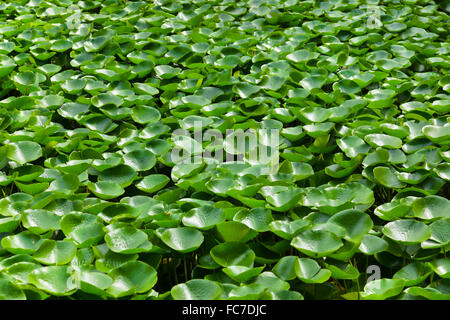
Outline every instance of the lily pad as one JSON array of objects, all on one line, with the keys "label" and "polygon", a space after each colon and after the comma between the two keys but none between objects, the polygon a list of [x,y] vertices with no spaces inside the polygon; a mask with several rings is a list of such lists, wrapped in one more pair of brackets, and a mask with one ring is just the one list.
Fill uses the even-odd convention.
[{"label": "lily pad", "polygon": [[393,240],[403,244],[413,244],[420,243],[426,240],[431,236],[431,232],[428,226],[421,222],[411,219],[406,219],[402,220],[398,220],[390,222],[383,227],[383,233],[388,237]]},{"label": "lily pad", "polygon": [[338,250],[343,244],[341,240],[334,234],[328,231],[322,230],[312,231],[314,230],[306,230],[292,239],[291,245],[300,251],[311,257],[322,257],[327,255]]},{"label": "lily pad", "polygon": [[255,253],[246,245],[240,242],[227,242],[218,245],[212,248],[210,252],[213,259],[220,265],[224,267],[235,266],[253,267],[255,257]]},{"label": "lily pad", "polygon": [[202,233],[195,229],[187,227],[182,227],[178,228],[158,229],[157,233],[160,238],[166,245],[175,250],[183,253],[190,252],[195,250],[203,243],[204,237]]},{"label": "lily pad", "polygon": [[176,300],[214,300],[219,297],[222,292],[221,287],[216,283],[212,281],[201,279],[193,279],[185,283],[179,284],[175,286],[171,289],[171,293],[172,297]]}]

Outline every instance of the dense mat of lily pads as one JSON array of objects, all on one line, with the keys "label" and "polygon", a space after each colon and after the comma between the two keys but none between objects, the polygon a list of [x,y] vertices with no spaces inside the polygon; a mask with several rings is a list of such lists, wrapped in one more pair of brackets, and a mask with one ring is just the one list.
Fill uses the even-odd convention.
[{"label": "dense mat of lily pads", "polygon": [[[246,0],[119,1],[113,0],[21,0],[0,2],[0,299],[450,299],[450,260],[445,256],[450,243],[449,161],[450,157],[448,2],[420,0],[350,1]],[[207,129],[225,133],[227,129],[280,129],[278,171],[265,175],[263,166],[206,160],[190,164],[175,163],[171,157],[172,148],[195,142],[191,139],[174,141],[170,134],[177,129],[193,130],[195,121]],[[212,149],[210,141],[196,142],[201,151]]]}]

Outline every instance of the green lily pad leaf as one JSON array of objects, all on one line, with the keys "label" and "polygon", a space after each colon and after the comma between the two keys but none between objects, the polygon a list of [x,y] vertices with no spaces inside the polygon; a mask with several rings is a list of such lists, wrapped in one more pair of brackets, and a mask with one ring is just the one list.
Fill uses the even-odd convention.
[{"label": "green lily pad leaf", "polygon": [[70,80],[66,80],[62,85],[61,83],[61,88],[66,92],[70,94],[74,95],[78,94],[85,88],[87,81],[86,79],[68,79]]},{"label": "green lily pad leaf", "polygon": [[319,55],[320,54],[316,53],[310,51],[306,49],[303,49],[295,51],[294,52],[286,56],[287,59],[296,63],[304,62],[309,60],[317,58]]},{"label": "green lily pad leaf", "polygon": [[100,114],[90,114],[82,117],[80,122],[85,125],[85,126],[91,130],[93,130],[98,131],[103,133],[107,133],[115,129],[118,125],[115,123],[110,119]]},{"label": "green lily pad leaf", "polygon": [[166,133],[171,129],[167,126],[159,122],[153,122],[155,123],[150,123],[148,126],[143,129],[139,135],[140,138],[144,140],[150,140],[155,139],[162,135]]},{"label": "green lily pad leaf", "polygon": [[159,93],[159,90],[152,86],[146,83],[134,83],[133,85],[137,94],[148,95],[154,95]]},{"label": "green lily pad leaf", "polygon": [[114,204],[106,206],[101,212],[99,212],[97,216],[101,218],[108,223],[113,223],[122,220],[131,219],[135,218],[139,215],[140,211],[138,208],[132,206],[125,203],[121,203],[119,204]]},{"label": "green lily pad leaf", "polygon": [[355,157],[359,154],[366,154],[370,150],[370,146],[367,145],[361,138],[354,136],[348,136],[350,137],[345,137],[339,140],[337,140],[337,143],[340,149],[344,152],[347,157],[351,158]]},{"label": "green lily pad leaf", "polygon": [[251,284],[235,288],[231,290],[228,296],[228,300],[256,300],[260,298],[265,292],[267,289],[263,286],[257,283],[253,283]]},{"label": "green lily pad leaf", "polygon": [[281,220],[272,221],[269,225],[269,229],[274,233],[283,239],[290,240],[301,232],[308,228],[312,221],[304,219],[305,220],[295,220],[290,222]]},{"label": "green lily pad leaf", "polygon": [[216,283],[212,281],[203,279],[194,279],[181,284],[174,286],[171,290],[171,294],[174,300],[213,300],[218,299],[222,292],[222,288]]},{"label": "green lily pad leaf", "polygon": [[21,283],[27,284],[29,281],[28,277],[31,272],[37,269],[42,267],[41,265],[33,262],[21,261],[23,262],[18,262],[14,263],[5,270],[5,273]]},{"label": "green lily pad leaf", "polygon": [[448,288],[449,286],[448,281],[443,280],[439,282],[432,284],[424,288],[420,287],[411,287],[405,290],[406,293],[415,296],[420,296],[430,300],[450,300],[450,295],[448,292]]},{"label": "green lily pad leaf", "polygon": [[291,245],[298,250],[304,253],[309,256],[319,258],[317,257],[322,257],[336,251],[343,246],[342,241],[334,234],[330,232],[323,230],[306,230],[298,235],[291,241]]},{"label": "green lily pad leaf", "polygon": [[73,278],[71,278],[69,271],[69,267],[65,266],[50,266],[37,269],[30,273],[29,278],[30,282],[39,289],[49,293],[56,296],[65,296],[73,294],[76,290],[76,284]]},{"label": "green lily pad leaf", "polygon": [[74,192],[78,189],[79,185],[79,180],[77,176],[73,174],[65,174],[59,176],[52,182],[51,182],[49,187],[46,191],[51,191],[59,193],[68,194],[70,194]]},{"label": "green lily pad leaf", "polygon": [[250,228],[258,232],[264,232],[270,230],[269,225],[271,221],[272,223],[272,218],[271,211],[267,209],[261,208],[254,208],[249,211],[245,210],[240,211],[234,216],[233,220],[241,223],[246,225]]},{"label": "green lily pad leaf", "polygon": [[403,217],[410,212],[411,208],[411,204],[405,199],[397,199],[390,202],[382,204],[375,209],[374,213],[381,218],[388,221],[393,221]]},{"label": "green lily pad leaf", "polygon": [[202,206],[197,208],[191,209],[182,219],[182,221],[185,226],[192,227],[203,230],[207,230],[212,228],[216,225],[221,223],[225,221],[225,215],[223,209],[210,206]]},{"label": "green lily pad leaf", "polygon": [[450,278],[450,259],[448,258],[441,258],[443,259],[439,259],[433,260],[430,264],[430,265],[434,272],[440,276],[441,278],[445,278],[446,279]]},{"label": "green lily pad leaf", "polygon": [[308,97],[310,93],[308,90],[301,88],[294,88],[288,91],[288,97],[287,101],[295,104],[299,104],[303,101],[304,101],[306,97]]},{"label": "green lily pad leaf", "polygon": [[382,230],[383,234],[393,240],[403,244],[413,244],[420,243],[426,240],[431,236],[431,232],[428,226],[421,222],[411,219],[405,220],[398,220],[390,222],[384,226]]},{"label": "green lily pad leaf", "polygon": [[26,296],[22,289],[18,286],[13,283],[13,282],[9,281],[6,279],[0,279],[0,300],[26,300]]},{"label": "green lily pad leaf", "polygon": [[42,150],[39,144],[35,142],[31,141],[19,141],[8,144],[7,155],[8,159],[15,161],[21,165],[30,162],[34,161],[42,156]]},{"label": "green lily pad leaf", "polygon": [[133,107],[131,116],[134,121],[141,124],[146,124],[156,122],[160,120],[161,116],[160,112],[156,109],[152,107],[146,106],[142,106],[138,105],[138,106]]},{"label": "green lily pad leaf", "polygon": [[103,36],[98,36],[94,37],[89,40],[85,41],[83,46],[87,53],[88,52],[97,52],[101,50],[107,45],[110,40],[110,37],[101,35]]},{"label": "green lily pad leaf", "polygon": [[224,267],[235,266],[243,266],[247,267],[252,268],[255,259],[255,255],[254,251],[250,249],[247,245],[241,242],[228,242],[217,245],[211,249],[210,253],[215,262]]},{"label": "green lily pad leaf", "polygon": [[79,273],[79,278],[78,278],[80,289],[84,292],[95,295],[100,296],[105,296],[105,290],[111,286],[113,282],[112,278],[105,274],[94,269],[87,268],[83,268]]},{"label": "green lily pad leaf", "polygon": [[431,229],[431,234],[430,239],[426,241],[421,244],[422,248],[437,248],[447,246],[450,242],[450,235],[448,232],[450,225],[450,217],[445,219],[441,219],[434,222],[429,225],[430,231]]},{"label": "green lily pad leaf", "polygon": [[6,217],[4,218],[0,218],[0,233],[7,233],[12,232],[17,229],[18,225],[19,225],[19,221],[17,218],[13,217]]},{"label": "green lily pad leaf", "polygon": [[179,68],[175,68],[168,65],[159,65],[154,68],[156,75],[162,79],[170,79],[176,76],[180,73],[181,69]]},{"label": "green lily pad leaf", "polygon": [[149,170],[154,167],[156,163],[156,159],[155,155],[151,152],[147,150],[135,150],[125,154],[123,157],[125,165],[129,166],[133,169],[137,171],[145,171]]},{"label": "green lily pad leaf", "polygon": [[29,231],[24,231],[17,234],[4,237],[1,241],[1,246],[8,251],[15,254],[31,254],[35,252],[39,247],[42,241],[42,239],[37,235]]},{"label": "green lily pad leaf", "polygon": [[434,195],[430,195],[423,198],[416,199],[411,205],[415,217],[426,220],[431,220],[441,218],[450,218],[450,202],[448,199],[438,196]]},{"label": "green lily pad leaf", "polygon": [[366,235],[365,235],[360,245],[359,246],[359,251],[360,251],[367,255],[372,255],[381,252],[385,251],[388,247],[389,245],[387,241],[383,239],[373,235],[368,234]]},{"label": "green lily pad leaf", "polygon": [[252,239],[259,234],[245,225],[239,222],[233,221],[227,221],[216,225],[218,236],[222,241],[227,242],[246,242]]},{"label": "green lily pad leaf", "polygon": [[334,279],[348,279],[355,280],[359,278],[360,274],[357,268],[356,268],[350,263],[348,263],[336,260],[337,261],[330,261],[328,260],[325,264],[326,268],[331,271],[331,277]]},{"label": "green lily pad leaf", "polygon": [[261,273],[258,277],[257,275],[256,279],[252,282],[258,284],[273,292],[276,292],[288,290],[290,288],[290,284],[286,281],[284,281],[277,277],[274,273],[268,271]]},{"label": "green lily pad leaf", "polygon": [[409,264],[402,268],[394,274],[393,279],[401,279],[405,281],[405,286],[413,286],[423,282],[432,272],[431,268],[428,264],[419,262],[414,262]]},{"label": "green lily pad leaf", "polygon": [[104,160],[99,159],[95,159],[92,163],[92,165],[95,169],[99,171],[103,171],[110,168],[115,167],[118,165],[123,163],[123,159],[121,155],[113,153],[109,153],[104,155],[103,154]]},{"label": "green lily pad leaf", "polygon": [[314,138],[318,138],[317,137],[326,135],[334,126],[334,123],[330,122],[325,122],[321,123],[317,123],[303,126],[304,131],[310,136]]},{"label": "green lily pad leaf", "polygon": [[279,260],[273,268],[272,270],[274,274],[278,276],[280,279],[288,281],[296,278],[296,274],[295,269],[298,258],[299,257],[293,256],[285,256],[280,259]]},{"label": "green lily pad leaf", "polygon": [[114,252],[110,250],[106,244],[102,244],[102,245],[95,247],[95,251],[100,254],[101,257],[95,260],[95,266],[98,270],[102,272],[107,273],[111,272],[113,269],[118,267],[130,261],[136,261],[138,258],[138,254],[119,254]]},{"label": "green lily pad leaf", "polygon": [[309,91],[320,89],[325,83],[326,82],[326,78],[324,76],[320,75],[313,75],[313,76],[306,78],[300,81],[300,85],[305,89]]},{"label": "green lily pad leaf", "polygon": [[39,66],[37,69],[41,71],[47,75],[48,76],[52,76],[57,73],[62,69],[61,66],[53,64],[44,64],[46,65]]},{"label": "green lily pad leaf", "polygon": [[100,181],[96,183],[89,182],[87,185],[90,191],[100,198],[105,200],[112,199],[118,197],[124,193],[125,191],[117,182],[111,181]]},{"label": "green lily pad leaf", "polygon": [[264,268],[264,266],[255,268],[251,268],[243,266],[232,266],[224,268],[223,267],[223,272],[227,275],[232,279],[238,282],[246,282],[252,278],[256,277]]},{"label": "green lily pad leaf", "polygon": [[77,119],[81,116],[89,111],[89,105],[85,104],[67,102],[69,103],[64,103],[61,107],[57,109],[57,111],[62,117],[72,119]]},{"label": "green lily pad leaf", "polygon": [[388,123],[384,123],[380,125],[380,126],[386,134],[400,138],[404,138],[408,136],[410,133],[408,127],[404,126],[400,126],[393,124]]},{"label": "green lily pad leaf", "polygon": [[77,175],[81,174],[84,171],[90,167],[91,160],[71,160],[66,163],[56,165],[55,168],[65,173]]},{"label": "green lily pad leaf", "polygon": [[361,242],[363,238],[373,226],[373,222],[369,216],[361,211],[357,210],[349,209],[340,212],[332,216],[328,221],[328,223],[332,223],[337,225],[345,229],[345,234],[344,239],[352,242],[359,243]]},{"label": "green lily pad leaf", "polygon": [[2,77],[6,76],[13,71],[16,66],[16,63],[11,58],[6,55],[2,54],[0,54],[0,77]]},{"label": "green lily pad leaf", "polygon": [[4,258],[0,263],[0,268],[5,271],[11,267],[15,264],[23,262],[31,263],[33,260],[30,255],[24,254],[19,254],[15,255],[12,255],[14,256]]},{"label": "green lily pad leaf", "polygon": [[32,165],[22,165],[22,166],[15,168],[11,170],[11,174],[14,178],[15,181],[28,182],[33,180],[38,177],[43,173],[44,173],[44,168],[40,166]]},{"label": "green lily pad leaf", "polygon": [[39,101],[39,105],[40,105],[44,108],[50,109],[54,109],[60,107],[64,102],[64,97],[59,96],[55,95],[49,95],[47,96],[46,96]]},{"label": "green lily pad leaf", "polygon": [[267,202],[271,205],[270,209],[277,211],[284,212],[295,206],[298,202],[302,195],[302,191],[297,188],[291,188],[272,194],[268,194],[266,197]]},{"label": "green lily pad leaf", "polygon": [[113,252],[125,254],[130,254],[149,251],[152,247],[151,243],[147,241],[148,238],[146,233],[131,226],[117,226],[112,225],[108,226],[109,231],[105,234],[105,241],[108,246]]},{"label": "green lily pad leaf", "polygon": [[346,94],[352,95],[358,93],[361,89],[359,85],[353,81],[352,80],[344,79],[345,80],[341,80],[333,84],[333,88],[334,90],[342,92]]},{"label": "green lily pad leaf", "polygon": [[406,184],[400,181],[397,176],[395,170],[390,167],[379,166],[373,169],[373,174],[377,182],[378,182],[382,185],[388,188],[401,188],[405,186]]},{"label": "green lily pad leaf", "polygon": [[450,164],[448,163],[442,163],[435,167],[433,170],[439,177],[448,181],[450,181]]},{"label": "green lily pad leaf", "polygon": [[388,89],[374,89],[367,94],[366,97],[369,103],[367,106],[368,108],[379,109],[385,108],[390,106],[394,97],[395,97],[396,93],[394,90]]},{"label": "green lily pad leaf", "polygon": [[318,263],[314,260],[307,258],[297,258],[295,265],[295,272],[297,277],[302,281],[306,283],[322,283],[328,280],[331,275],[331,271],[326,269],[321,269]]},{"label": "green lily pad leaf", "polygon": [[365,140],[373,147],[382,147],[390,149],[398,149],[402,147],[402,140],[399,138],[393,136],[382,134],[370,134],[366,136],[365,135]]},{"label": "green lily pad leaf", "polygon": [[180,120],[180,125],[183,129],[190,130],[198,130],[207,127],[213,123],[214,122],[212,119],[204,117],[192,115],[193,116],[189,116],[185,117],[181,122]]},{"label": "green lily pad leaf", "polygon": [[199,231],[195,229],[187,227],[181,227],[177,228],[163,228],[157,229],[157,234],[160,239],[168,246],[173,249],[182,253],[191,252],[197,249],[203,243],[204,239],[203,234]]},{"label": "green lily pad leaf", "polygon": [[99,182],[105,181],[106,182],[112,182],[123,188],[129,186],[137,176],[135,169],[128,165],[118,165],[118,166],[104,170],[105,171],[100,172],[98,176]]},{"label": "green lily pad leaf", "polygon": [[113,281],[112,285],[105,291],[109,294],[116,298],[147,292],[157,283],[157,271],[152,266],[140,261],[129,261],[110,271],[108,275]]},{"label": "green lily pad leaf", "polygon": [[240,97],[244,99],[247,98],[253,94],[257,93],[260,89],[258,86],[253,85],[246,83],[239,83],[234,86],[233,89]]},{"label": "green lily pad leaf", "polygon": [[295,126],[297,127],[293,127],[283,128],[281,130],[281,135],[291,141],[296,141],[300,139],[304,136],[303,130],[301,126]]},{"label": "green lily pad leaf", "polygon": [[111,105],[118,107],[122,105],[125,101],[120,97],[111,93],[103,93],[96,96],[91,99],[93,104],[97,107],[100,108],[105,107]]},{"label": "green lily pad leaf", "polygon": [[22,222],[24,227],[30,231],[37,234],[41,234],[48,231],[53,230],[59,230],[59,225],[60,217],[54,213],[49,211],[36,209],[29,209],[25,210],[22,216]]},{"label": "green lily pad leaf", "polygon": [[438,126],[428,125],[422,128],[423,133],[427,138],[433,142],[437,143],[441,143],[449,140],[450,138],[450,126],[446,125],[442,126]]},{"label": "green lily pad leaf", "polygon": [[401,279],[379,279],[368,282],[365,287],[363,292],[361,292],[361,298],[367,300],[384,300],[390,297],[396,296],[401,293],[405,285],[405,281]]},{"label": "green lily pad leaf", "polygon": [[170,182],[170,177],[169,179],[166,175],[160,174],[154,174],[144,177],[136,186],[138,189],[148,193],[153,193],[163,188]]},{"label": "green lily pad leaf", "polygon": [[97,217],[93,215],[85,213],[78,213],[74,212],[65,214],[61,219],[59,224],[67,239],[71,241],[80,248],[84,248],[95,244],[102,240],[104,235],[103,224],[97,221]]},{"label": "green lily pad leaf", "polygon": [[46,239],[42,242],[37,251],[33,254],[33,258],[37,261],[43,264],[50,265],[63,265],[69,263],[75,257],[76,251],[76,246],[70,242],[64,241],[58,241]]}]

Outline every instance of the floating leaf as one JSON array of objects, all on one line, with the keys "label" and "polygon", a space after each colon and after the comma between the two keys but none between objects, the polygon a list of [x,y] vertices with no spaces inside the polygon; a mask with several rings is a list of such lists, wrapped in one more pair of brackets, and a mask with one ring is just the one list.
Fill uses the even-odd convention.
[{"label": "floating leaf", "polygon": [[421,219],[430,220],[443,217],[450,217],[450,201],[440,196],[431,195],[423,198],[416,199],[411,205],[415,216]]},{"label": "floating leaf", "polygon": [[182,220],[184,225],[204,230],[211,229],[216,225],[225,221],[225,216],[223,210],[219,208],[215,208],[211,206],[203,206],[196,208],[192,209],[184,216]]},{"label": "floating leaf", "polygon": [[54,264],[57,265],[63,265],[69,263],[74,257],[76,253],[76,246],[69,242],[63,241],[59,241],[51,240],[47,239],[42,242],[37,251],[33,254],[33,258],[37,261],[43,264],[50,265]]},{"label": "floating leaf", "polygon": [[69,267],[65,266],[50,266],[37,269],[30,273],[29,278],[31,283],[40,289],[57,296],[61,296],[70,295],[76,291],[76,285],[74,280],[70,276],[69,271]]},{"label": "floating leaf", "polygon": [[219,285],[212,281],[201,279],[193,279],[185,283],[179,284],[175,286],[171,289],[171,293],[172,297],[176,300],[214,300],[219,297],[222,291],[221,287]]},{"label": "floating leaf", "polygon": [[18,141],[8,145],[7,157],[12,160],[20,164],[24,164],[28,162],[34,161],[42,156],[42,150],[39,144],[35,142],[31,141]]},{"label": "floating leaf", "polygon": [[227,242],[218,245],[212,248],[210,253],[213,259],[220,265],[224,267],[235,266],[239,266],[252,267],[255,258],[255,254],[248,246],[243,243],[239,242]]},{"label": "floating leaf", "polygon": [[147,241],[147,237],[146,233],[140,230],[134,228],[130,226],[120,226],[114,227],[114,225],[110,225],[110,230],[106,233],[105,237],[105,241],[110,249],[114,252],[118,253],[129,254],[148,251],[151,249],[151,244]]},{"label": "floating leaf", "polygon": [[389,223],[384,226],[382,232],[388,237],[403,244],[414,244],[422,242],[426,240],[431,236],[431,232],[427,225],[418,221],[411,219],[403,220],[397,220]]},{"label": "floating leaf", "polygon": [[204,237],[202,233],[192,228],[184,227],[180,228],[176,228],[162,229],[158,231],[158,234],[161,239],[166,245],[175,250],[184,253],[193,251],[199,247],[203,243]]},{"label": "floating leaf", "polygon": [[375,280],[368,282],[365,287],[363,292],[361,294],[361,298],[369,300],[381,300],[398,295],[402,290],[405,284],[405,281],[401,279],[381,279]]},{"label": "floating leaf", "polygon": [[328,221],[329,223],[333,223],[345,229],[346,231],[344,238],[349,241],[360,243],[363,238],[366,234],[373,226],[373,222],[368,215],[358,210],[350,210],[352,209],[342,211],[332,216]]},{"label": "floating leaf", "polygon": [[140,261],[129,261],[112,270],[108,275],[113,281],[111,285],[106,291],[114,297],[122,297],[139,293],[143,293],[148,291],[157,283],[157,272],[152,266]]},{"label": "floating leaf", "polygon": [[306,230],[297,236],[292,240],[291,245],[300,251],[310,256],[315,257],[322,257],[327,255],[339,249],[343,244],[341,240],[334,234],[330,232],[323,230],[319,230],[315,231],[311,230]]}]

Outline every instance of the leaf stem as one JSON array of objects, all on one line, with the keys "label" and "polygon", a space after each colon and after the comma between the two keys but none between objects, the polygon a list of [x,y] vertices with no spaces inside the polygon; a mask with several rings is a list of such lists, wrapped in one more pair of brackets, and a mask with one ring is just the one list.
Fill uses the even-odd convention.
[{"label": "leaf stem", "polygon": [[186,257],[183,258],[184,268],[184,272],[185,282],[189,281],[188,280],[188,276],[187,267]]},{"label": "leaf stem", "polygon": [[[358,275],[358,277],[356,279],[357,288],[358,292],[358,300],[360,300],[360,292],[361,290],[359,280],[360,275]],[[358,269],[357,266],[356,258],[354,258],[353,261],[353,268],[354,266],[357,270]]]},{"label": "leaf stem", "polygon": [[174,274],[175,282],[176,284],[180,283],[178,281],[177,271],[176,268],[176,264],[175,259],[172,258],[173,266]]}]

